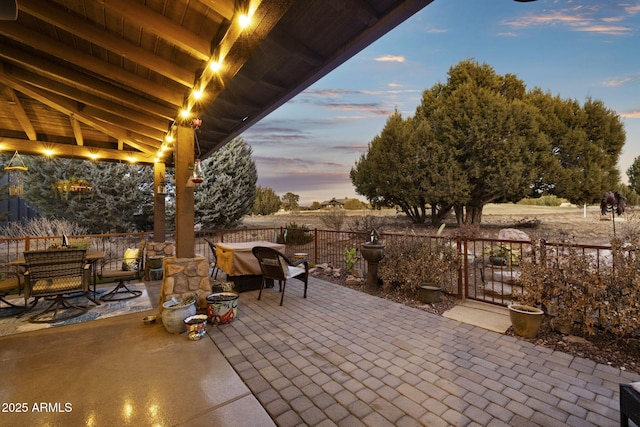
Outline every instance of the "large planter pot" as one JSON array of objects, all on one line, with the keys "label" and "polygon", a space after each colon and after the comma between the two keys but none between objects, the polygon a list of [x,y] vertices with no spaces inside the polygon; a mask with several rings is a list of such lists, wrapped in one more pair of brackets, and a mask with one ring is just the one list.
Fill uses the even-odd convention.
[{"label": "large planter pot", "polygon": [[425,304],[432,303],[440,302],[441,292],[441,288],[436,286],[430,285],[421,285],[419,291],[419,298],[421,302]]},{"label": "large planter pot", "polygon": [[515,333],[526,338],[534,338],[537,334],[543,318],[544,312],[538,308],[519,304],[512,304],[508,306],[511,322]]},{"label": "large planter pot", "polygon": [[239,294],[235,292],[218,292],[208,295],[206,298],[208,305],[208,319],[211,324],[224,324],[229,323],[237,317],[237,311]]},{"label": "large planter pot", "polygon": [[182,299],[175,299],[164,303],[162,313],[162,322],[167,332],[174,334],[178,334],[186,332],[187,328],[184,322],[185,319],[196,314],[196,309],[195,305],[196,301],[195,297],[191,298],[188,298],[183,301]]}]

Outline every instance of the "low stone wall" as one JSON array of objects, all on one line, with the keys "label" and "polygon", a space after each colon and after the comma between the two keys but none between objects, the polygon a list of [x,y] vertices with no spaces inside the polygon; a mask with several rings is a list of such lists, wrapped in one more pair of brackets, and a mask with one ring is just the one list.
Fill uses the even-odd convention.
[{"label": "low stone wall", "polygon": [[192,294],[197,295],[197,307],[204,309],[208,308],[206,298],[211,292],[211,284],[209,278],[209,262],[207,258],[198,256],[194,258],[187,258],[165,257],[163,261],[164,276],[160,296],[160,313],[162,310],[162,304],[167,301],[173,298],[184,298]]},{"label": "low stone wall", "polygon": [[173,256],[175,252],[175,242],[147,242],[146,253],[147,260],[149,258],[163,256],[161,257],[166,257]]}]

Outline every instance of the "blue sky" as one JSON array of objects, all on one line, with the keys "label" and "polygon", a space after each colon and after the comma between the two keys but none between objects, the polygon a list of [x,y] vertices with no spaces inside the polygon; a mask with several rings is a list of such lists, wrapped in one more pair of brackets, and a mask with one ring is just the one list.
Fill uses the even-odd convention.
[{"label": "blue sky", "polygon": [[251,145],[258,172],[258,185],[271,188],[280,196],[288,192],[298,194],[302,206],[333,198],[356,197],[364,201],[364,197],[356,194],[348,173],[374,136],[380,133],[389,115],[397,108],[405,117],[413,115],[419,103],[422,91],[439,82],[446,82],[448,69],[462,60],[471,59],[490,65],[500,74],[512,73],[525,82],[528,89],[539,87],[553,94],[583,102],[589,97],[602,100],[607,107],[619,114],[625,126],[627,139],[619,164],[622,178],[626,183],[626,171],[640,152],[640,0],[541,0],[525,3],[508,0],[437,0],[245,132],[242,136]]}]

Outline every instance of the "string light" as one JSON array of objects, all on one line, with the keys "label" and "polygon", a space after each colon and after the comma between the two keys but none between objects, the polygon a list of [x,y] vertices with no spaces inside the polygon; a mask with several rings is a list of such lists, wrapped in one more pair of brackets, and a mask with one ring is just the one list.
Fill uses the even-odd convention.
[{"label": "string light", "polygon": [[[191,111],[195,103],[203,97],[205,88],[206,88],[213,76],[209,73],[203,72],[200,78],[200,87],[197,89],[193,89],[185,107],[179,113],[180,117],[184,120],[188,119],[191,115]],[[239,26],[243,29],[247,28],[251,23],[251,17],[253,14],[254,10],[249,10],[247,13],[239,14],[237,21]],[[222,67],[223,58],[219,57],[215,60],[212,56],[209,61],[207,66],[209,71],[213,73],[218,73]],[[176,123],[174,123],[165,138],[165,142],[169,143],[173,142],[173,137],[171,134]],[[163,152],[165,147],[163,144],[159,149]],[[165,149],[169,149],[168,145]],[[215,56],[219,55],[218,52]]]}]

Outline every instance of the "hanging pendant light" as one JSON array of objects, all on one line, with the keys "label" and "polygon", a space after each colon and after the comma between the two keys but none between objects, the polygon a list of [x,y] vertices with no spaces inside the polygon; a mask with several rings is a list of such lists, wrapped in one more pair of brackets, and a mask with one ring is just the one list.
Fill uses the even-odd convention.
[{"label": "hanging pendant light", "polygon": [[195,158],[192,176],[191,180],[194,184],[198,184],[203,182],[204,177],[200,159],[199,157],[201,154],[198,136],[199,129],[202,124],[202,120],[196,117],[192,121],[192,126],[194,130],[194,141],[197,148],[197,157]]},{"label": "hanging pendant light", "polygon": [[203,182],[203,173],[200,160],[199,158],[196,158],[195,161],[191,180],[192,180],[193,183],[198,184]]},{"label": "hanging pendant light", "polygon": [[8,175],[9,187],[8,185],[9,196],[22,196],[24,193],[24,173],[28,170],[17,150],[16,151],[4,170],[8,172],[9,176]]}]

